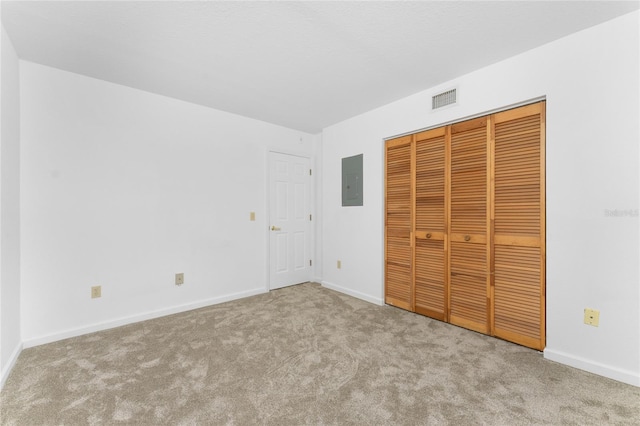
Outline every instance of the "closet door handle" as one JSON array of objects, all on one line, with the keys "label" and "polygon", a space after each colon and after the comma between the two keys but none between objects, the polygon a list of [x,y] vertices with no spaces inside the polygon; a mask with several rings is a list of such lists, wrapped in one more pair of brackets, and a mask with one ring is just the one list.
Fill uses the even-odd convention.
[{"label": "closet door handle", "polygon": [[274,231],[280,231],[281,229],[280,227],[272,226],[271,225],[271,230]]},{"label": "closet door handle", "polygon": [[426,236],[427,239],[431,238],[432,234],[431,233],[427,233]]},{"label": "closet door handle", "polygon": [[468,242],[469,241],[471,240],[471,236],[467,235],[465,235],[464,238],[464,240]]}]

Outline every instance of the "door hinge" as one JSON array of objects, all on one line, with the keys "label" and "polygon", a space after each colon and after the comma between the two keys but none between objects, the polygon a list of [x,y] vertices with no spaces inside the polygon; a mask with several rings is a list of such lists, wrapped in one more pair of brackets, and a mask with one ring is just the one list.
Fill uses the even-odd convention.
[{"label": "door hinge", "polygon": [[312,221],[312,214],[309,215],[309,220]]},{"label": "door hinge", "polygon": [[311,177],[312,173],[312,169],[309,169],[309,174]]},{"label": "door hinge", "polygon": [[309,260],[309,265],[312,266],[312,260]]}]

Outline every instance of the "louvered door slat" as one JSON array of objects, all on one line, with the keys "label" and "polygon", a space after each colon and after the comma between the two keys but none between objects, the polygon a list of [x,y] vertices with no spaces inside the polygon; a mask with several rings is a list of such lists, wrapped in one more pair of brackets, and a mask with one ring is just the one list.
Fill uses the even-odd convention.
[{"label": "louvered door slat", "polygon": [[406,137],[388,141],[386,145],[385,218],[385,302],[406,309],[411,309],[411,278],[412,272],[411,265],[412,253],[411,242],[412,220],[412,207],[411,184],[412,175],[411,162],[411,137]]},{"label": "louvered door slat", "polygon": [[494,286],[493,295],[494,335],[537,349],[543,349],[545,344],[544,319],[544,131],[544,104],[537,104],[495,115],[495,146],[494,265]]},{"label": "louvered door slat", "polygon": [[446,320],[446,273],[445,234],[445,132],[442,128],[415,134],[415,184],[416,188],[415,197],[415,265],[414,286],[415,290],[414,311],[441,320]]},{"label": "louvered door slat", "polygon": [[485,333],[488,332],[487,300],[488,301],[486,241],[487,221],[487,141],[486,118],[479,119],[451,126],[450,157],[450,182],[449,219],[451,238],[449,250],[449,319],[451,323]]}]

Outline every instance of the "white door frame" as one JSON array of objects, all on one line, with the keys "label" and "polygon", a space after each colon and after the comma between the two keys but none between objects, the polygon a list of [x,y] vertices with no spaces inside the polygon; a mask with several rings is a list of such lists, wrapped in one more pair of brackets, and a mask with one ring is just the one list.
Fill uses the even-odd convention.
[{"label": "white door frame", "polygon": [[[295,152],[277,149],[267,149],[265,157],[266,168],[265,173],[265,207],[266,216],[265,231],[266,248],[265,283],[265,291],[268,292],[271,290],[271,229],[271,187],[270,164],[270,158],[272,153],[285,155],[303,158],[308,160],[310,168],[313,170],[314,166],[313,156],[307,153]],[[313,271],[316,269],[315,254],[316,225],[315,198],[315,171],[314,169],[309,188],[309,209],[313,219],[309,225],[309,237],[307,242],[310,259],[314,263],[309,270],[308,279],[311,280],[314,275]]]}]

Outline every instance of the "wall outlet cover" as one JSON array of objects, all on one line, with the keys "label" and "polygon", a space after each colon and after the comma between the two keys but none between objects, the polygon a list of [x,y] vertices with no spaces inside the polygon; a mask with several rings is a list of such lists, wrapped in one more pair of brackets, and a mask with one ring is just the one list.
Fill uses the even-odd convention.
[{"label": "wall outlet cover", "polygon": [[598,327],[599,325],[599,314],[600,314],[599,310],[589,308],[585,308],[584,313],[584,323],[588,325],[593,325],[591,326]]},{"label": "wall outlet cover", "polygon": [[180,285],[184,284],[184,273],[176,273],[175,276],[175,285],[181,286]]},{"label": "wall outlet cover", "polygon": [[92,286],[91,289],[91,298],[100,298],[101,296],[101,286]]}]

